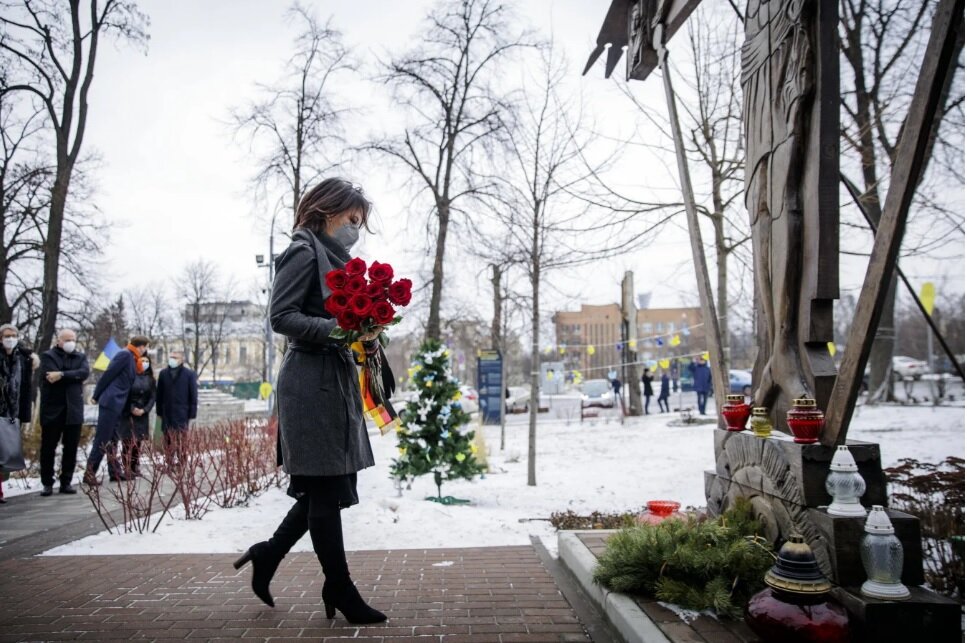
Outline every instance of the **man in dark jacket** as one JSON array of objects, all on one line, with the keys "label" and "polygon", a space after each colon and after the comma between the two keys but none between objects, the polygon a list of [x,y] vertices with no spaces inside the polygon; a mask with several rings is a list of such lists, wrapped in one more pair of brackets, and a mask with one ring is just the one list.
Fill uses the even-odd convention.
[{"label": "man in dark jacket", "polygon": [[84,478],[84,484],[97,486],[96,474],[105,453],[109,456],[109,476],[112,481],[125,479],[116,456],[116,447],[120,420],[137,372],[141,371],[140,359],[147,351],[149,340],[141,335],[131,338],[127,347],[116,354],[96,385],[93,396],[98,405],[98,422]]},{"label": "man in dark jacket", "polygon": [[53,492],[55,454],[58,443],[63,443],[59,493],[75,494],[76,490],[71,484],[75,467],[84,409],[83,398],[83,383],[91,373],[86,355],[76,349],[76,333],[69,329],[63,329],[58,333],[56,346],[42,354],[40,372],[41,394],[40,404],[41,442],[40,469],[43,488],[40,496],[50,496]]},{"label": "man in dark jacket", "polygon": [[189,429],[190,421],[197,416],[198,397],[197,374],[184,364],[182,351],[171,351],[167,367],[160,372],[157,387],[156,410],[161,422],[168,462],[173,464],[173,456],[177,455],[178,463],[183,461],[184,439]]},{"label": "man in dark jacket", "polygon": [[712,379],[710,369],[704,357],[699,357],[697,361],[690,366],[694,380],[694,391],[696,392],[698,409],[700,415],[706,415],[706,406],[708,395],[711,390]]}]

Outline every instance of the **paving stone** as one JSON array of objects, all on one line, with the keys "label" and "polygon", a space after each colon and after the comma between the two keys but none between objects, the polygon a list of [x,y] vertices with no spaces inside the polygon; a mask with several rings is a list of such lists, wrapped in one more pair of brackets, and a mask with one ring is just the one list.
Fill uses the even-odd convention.
[{"label": "paving stone", "polygon": [[[271,609],[250,594],[250,570],[234,571],[231,555],[112,556],[112,568],[135,570],[109,576],[103,573],[105,560],[92,557],[41,557],[0,559],[0,623],[8,624],[0,634],[0,641],[41,640],[235,640],[250,638],[276,642],[295,640],[376,642],[490,643],[540,641],[587,641],[583,627],[530,546],[473,549],[411,550],[349,552],[348,559],[360,593],[376,608],[386,611],[391,620],[384,625],[357,626],[347,623],[340,613],[334,621],[325,617],[319,596],[324,578],[312,553],[294,553],[284,560],[273,585],[276,607]],[[453,561],[452,567],[433,567],[433,562]]]}]

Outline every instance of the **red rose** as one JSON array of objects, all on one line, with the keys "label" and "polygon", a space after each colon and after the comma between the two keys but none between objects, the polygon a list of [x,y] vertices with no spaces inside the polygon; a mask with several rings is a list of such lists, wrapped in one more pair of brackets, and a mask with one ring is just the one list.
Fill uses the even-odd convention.
[{"label": "red rose", "polygon": [[387,291],[384,285],[376,283],[372,283],[367,286],[366,295],[372,299],[375,300],[385,299],[387,295]]},{"label": "red rose", "polygon": [[352,259],[345,264],[345,272],[349,277],[365,275],[367,267],[365,261],[357,257]]},{"label": "red rose", "polygon": [[367,288],[366,278],[362,276],[353,276],[348,279],[345,287],[345,291],[350,294],[358,294],[365,293]]},{"label": "red rose", "polygon": [[325,280],[327,286],[332,292],[341,291],[345,289],[348,278],[347,273],[343,270],[338,269],[327,272]]},{"label": "red rose", "polygon": [[346,310],[349,304],[350,297],[344,293],[333,293],[326,301],[324,306],[326,310],[335,316]]},{"label": "red rose", "polygon": [[364,318],[368,316],[371,310],[373,303],[371,299],[364,294],[356,294],[351,297],[349,301],[349,309],[361,318]]},{"label": "red rose", "polygon": [[390,302],[399,306],[405,306],[409,304],[411,299],[411,292],[412,282],[408,279],[401,279],[391,284],[388,289],[388,297]]},{"label": "red rose", "polygon": [[379,325],[384,325],[393,321],[396,313],[395,309],[386,301],[379,301],[374,303],[370,312],[371,315],[375,323]]},{"label": "red rose", "polygon": [[369,277],[372,282],[382,284],[387,284],[392,280],[394,273],[391,265],[374,261],[369,270]]},{"label": "red rose", "polygon": [[343,310],[337,317],[337,322],[340,327],[346,330],[353,330],[360,331],[360,317],[350,310]]}]

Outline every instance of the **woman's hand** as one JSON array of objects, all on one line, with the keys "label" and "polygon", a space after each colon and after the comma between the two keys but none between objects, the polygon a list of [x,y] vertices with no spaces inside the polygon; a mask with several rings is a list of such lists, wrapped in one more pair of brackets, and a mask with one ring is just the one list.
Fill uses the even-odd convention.
[{"label": "woman's hand", "polygon": [[373,341],[385,330],[385,326],[376,326],[372,328],[370,333],[363,334],[359,336],[359,340],[363,342]]}]

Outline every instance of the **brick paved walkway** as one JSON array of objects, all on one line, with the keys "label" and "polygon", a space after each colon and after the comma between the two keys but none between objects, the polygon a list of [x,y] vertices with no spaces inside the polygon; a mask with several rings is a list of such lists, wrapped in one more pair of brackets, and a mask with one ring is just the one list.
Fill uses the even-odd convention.
[{"label": "brick paved walkway", "polygon": [[531,546],[472,549],[372,551],[349,552],[352,575],[363,596],[391,618],[385,625],[359,627],[348,624],[339,613],[333,622],[325,618],[320,597],[323,575],[313,554],[297,553],[285,559],[272,585],[277,607],[269,609],[253,596],[249,588],[250,566],[237,573],[231,566],[232,555],[179,555],[19,558],[0,562],[0,641],[107,640],[301,640],[352,640],[358,643],[383,643],[420,641],[502,643],[518,641],[588,641],[585,630]]}]

